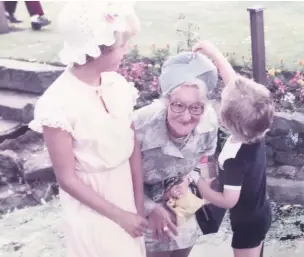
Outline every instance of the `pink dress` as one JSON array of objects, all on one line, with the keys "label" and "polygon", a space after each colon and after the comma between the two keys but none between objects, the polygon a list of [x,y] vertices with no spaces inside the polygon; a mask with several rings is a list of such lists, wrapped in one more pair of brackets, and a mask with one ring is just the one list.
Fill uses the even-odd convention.
[{"label": "pink dress", "polygon": [[[87,184],[108,201],[127,211],[136,213],[129,160],[130,156],[133,150],[133,132],[131,128],[131,117],[135,101],[136,89],[121,76],[114,72],[102,73],[102,85],[98,87],[88,86],[79,80],[66,70],[45,92],[37,102],[33,121],[29,124],[30,128],[38,132],[42,132],[42,126],[60,128],[69,132],[73,139],[76,170],[78,176]],[[145,255],[143,238],[134,239],[117,224],[84,205],[61,189],[60,198],[62,206],[64,230],[67,247],[67,257],[141,257]],[[101,95],[108,110],[106,111],[100,101]]]}]

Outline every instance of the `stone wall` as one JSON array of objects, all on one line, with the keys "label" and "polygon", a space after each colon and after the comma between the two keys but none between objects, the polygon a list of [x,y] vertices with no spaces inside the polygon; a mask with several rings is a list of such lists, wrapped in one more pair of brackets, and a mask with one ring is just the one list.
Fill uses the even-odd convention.
[{"label": "stone wall", "polygon": [[299,112],[289,113],[280,112],[275,114],[274,122],[271,130],[266,137],[267,147],[268,175],[268,183],[270,186],[269,195],[279,201],[287,201],[297,203],[304,203],[304,125],[304,114]]},{"label": "stone wall", "polygon": [[266,138],[267,146],[267,150],[268,164],[270,168],[270,175],[281,176],[285,178],[293,179],[297,179],[304,180],[304,114],[297,112],[293,113],[277,113],[274,119],[274,122],[271,130]]}]

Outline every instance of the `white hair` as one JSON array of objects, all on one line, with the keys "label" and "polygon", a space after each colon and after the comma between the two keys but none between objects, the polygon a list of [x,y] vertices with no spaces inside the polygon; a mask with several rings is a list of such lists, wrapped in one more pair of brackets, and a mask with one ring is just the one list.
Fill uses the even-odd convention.
[{"label": "white hair", "polygon": [[166,99],[176,92],[177,91],[181,90],[182,88],[187,87],[197,88],[199,91],[201,99],[201,101],[205,103],[208,100],[207,95],[207,86],[205,82],[197,78],[193,78],[184,82],[177,87],[175,88],[165,96],[163,97]]}]

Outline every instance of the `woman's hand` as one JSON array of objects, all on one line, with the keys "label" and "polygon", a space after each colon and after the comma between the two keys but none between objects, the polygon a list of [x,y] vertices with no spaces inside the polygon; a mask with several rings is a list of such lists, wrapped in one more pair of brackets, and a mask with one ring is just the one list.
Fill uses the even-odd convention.
[{"label": "woman's hand", "polygon": [[118,224],[129,234],[134,238],[143,236],[143,234],[147,228],[148,226],[148,222],[146,219],[139,215],[131,212],[126,211],[122,211],[117,221]]},{"label": "woman's hand", "polygon": [[172,214],[163,207],[161,205],[157,205],[152,211],[149,216],[149,218],[150,226],[153,232],[153,236],[158,239],[161,240],[168,240],[174,235],[178,235],[177,227],[175,223],[175,220],[173,214]]}]

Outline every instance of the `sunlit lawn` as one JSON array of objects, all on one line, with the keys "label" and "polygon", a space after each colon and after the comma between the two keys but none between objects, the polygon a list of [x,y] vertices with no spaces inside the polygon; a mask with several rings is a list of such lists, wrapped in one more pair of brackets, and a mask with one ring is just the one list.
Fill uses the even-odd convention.
[{"label": "sunlit lawn", "polygon": [[[163,46],[168,43],[174,46],[177,38],[176,33],[176,25],[177,19],[180,13],[185,14],[188,19],[193,21],[200,25],[201,33],[201,38],[210,40],[214,42],[225,52],[235,52],[239,59],[243,56],[250,57],[250,39],[249,14],[246,9],[250,6],[258,4],[266,6],[265,15],[265,37],[268,67],[274,65],[283,59],[285,64],[288,68],[293,67],[304,57],[303,47],[304,43],[304,25],[303,18],[304,2],[239,2],[235,1],[223,2],[204,1],[188,2],[145,2],[137,3],[137,11],[141,21],[142,29],[140,34],[131,42],[139,45],[142,52],[146,54],[150,53],[151,45],[155,43],[157,46]],[[53,24],[49,27],[39,32],[33,32],[30,27],[26,10],[23,2],[20,2],[17,9],[17,16],[24,20],[23,24],[18,26],[21,30],[0,36],[0,57],[6,57],[35,60],[50,62],[58,61],[57,54],[62,44],[61,39],[56,26],[56,16],[64,2],[57,1],[55,2],[42,2],[48,16],[53,20]]]}]

